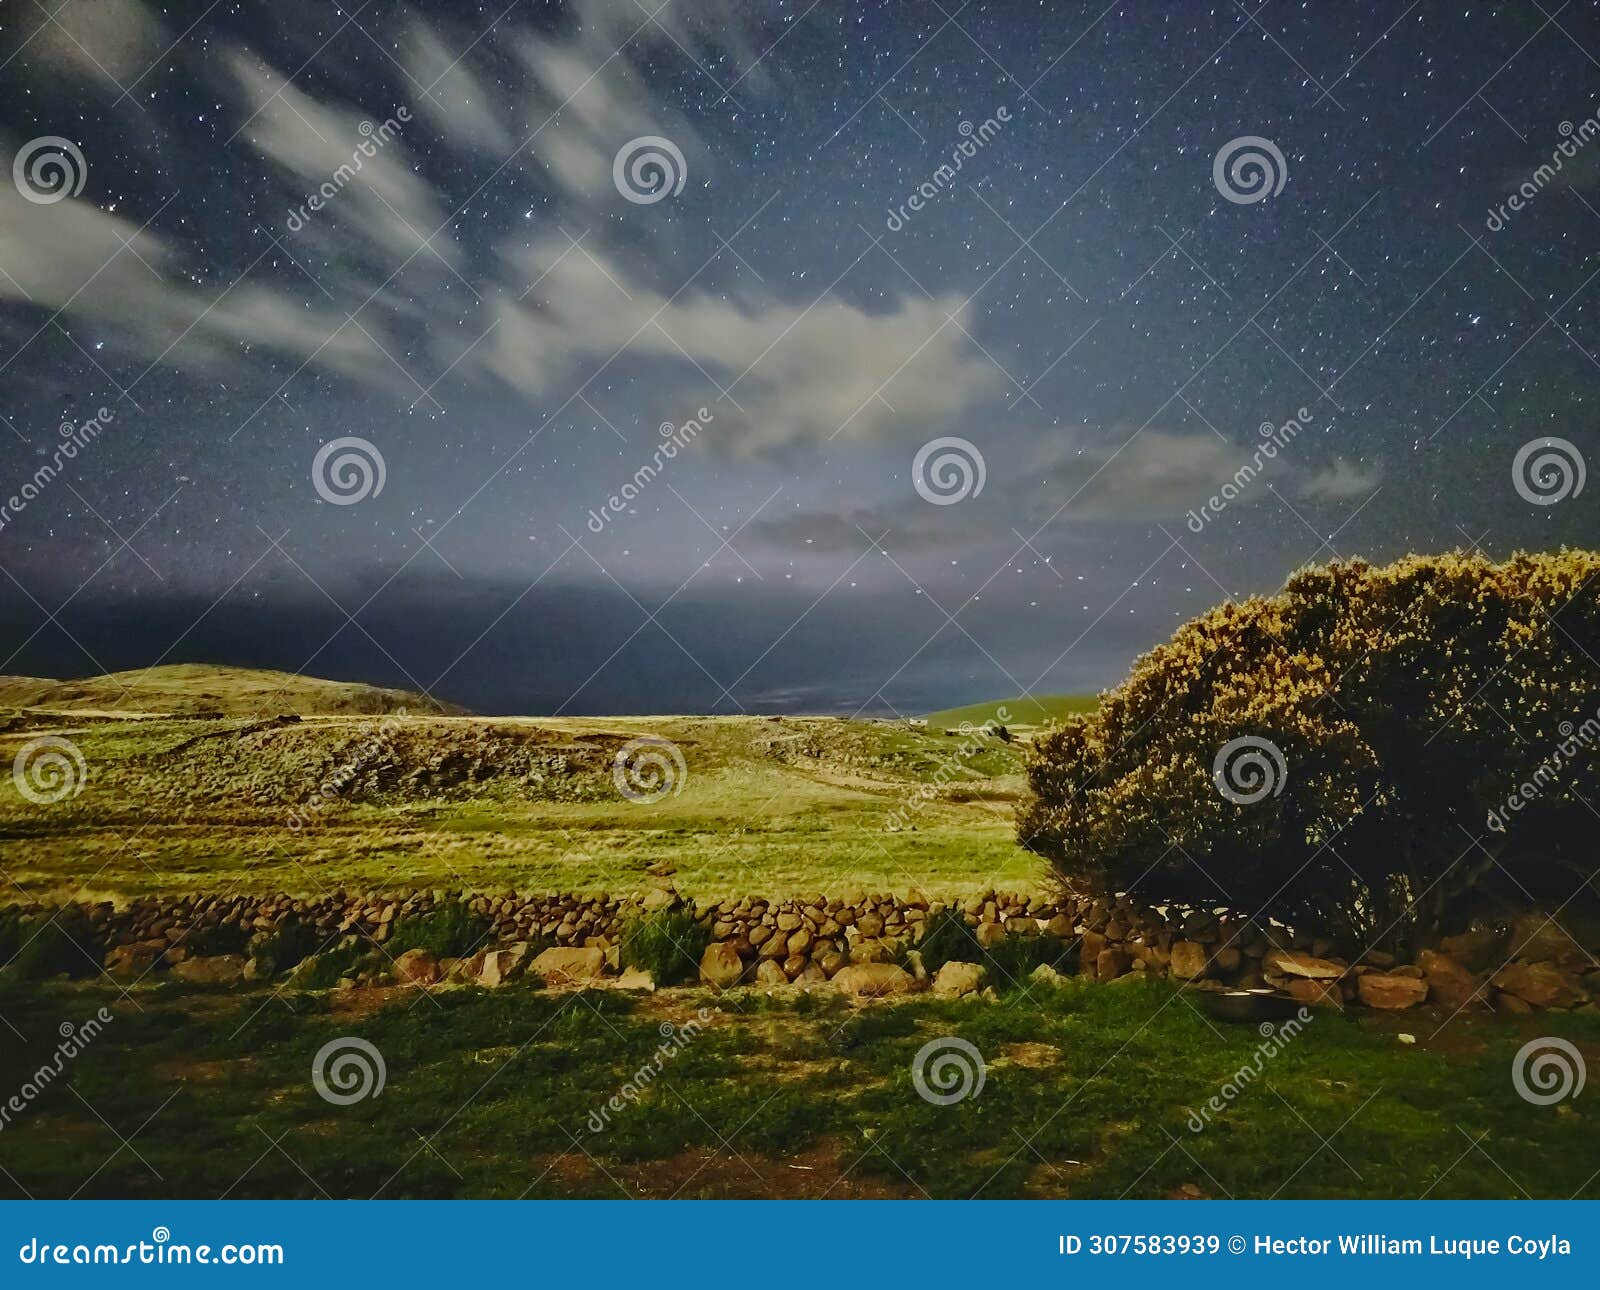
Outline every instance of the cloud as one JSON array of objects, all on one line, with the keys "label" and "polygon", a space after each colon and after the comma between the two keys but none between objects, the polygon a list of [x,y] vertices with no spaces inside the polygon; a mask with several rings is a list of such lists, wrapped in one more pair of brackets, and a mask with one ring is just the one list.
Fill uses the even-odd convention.
[{"label": "cloud", "polygon": [[1333,464],[1310,473],[1300,480],[1297,491],[1303,497],[1334,501],[1367,496],[1378,486],[1379,475],[1376,469],[1356,465],[1341,456]]},{"label": "cloud", "polygon": [[41,9],[39,31],[29,42],[22,66],[53,73],[67,72],[91,81],[98,79],[116,93],[143,74],[168,43],[162,23],[138,0],[96,0],[91,4],[51,5],[55,17],[45,18]]}]

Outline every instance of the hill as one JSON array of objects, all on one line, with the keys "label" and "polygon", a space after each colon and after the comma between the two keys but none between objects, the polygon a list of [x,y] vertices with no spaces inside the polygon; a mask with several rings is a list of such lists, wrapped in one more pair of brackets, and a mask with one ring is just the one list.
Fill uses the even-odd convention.
[{"label": "hill", "polygon": [[[992,719],[1014,730],[1026,730],[1056,724],[1069,715],[1093,712],[1099,704],[1095,695],[1056,695],[1008,698],[963,706],[929,714],[927,718],[929,729],[958,728],[964,723],[973,726],[980,726]],[[1004,717],[997,715],[1004,708]]]},{"label": "hill", "polygon": [[401,711],[437,715],[463,715],[467,710],[408,691],[318,678],[277,671],[202,664],[173,664],[73,680],[0,676],[0,707],[112,713],[155,713],[174,716],[299,714],[304,715],[372,715]]}]

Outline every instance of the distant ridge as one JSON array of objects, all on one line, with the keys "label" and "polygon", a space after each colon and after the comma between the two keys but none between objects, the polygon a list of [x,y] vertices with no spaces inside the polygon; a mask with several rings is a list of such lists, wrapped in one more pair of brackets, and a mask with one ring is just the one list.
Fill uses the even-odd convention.
[{"label": "distant ridge", "polygon": [[409,691],[268,670],[205,664],[171,664],[74,680],[0,676],[0,707],[131,713],[155,713],[182,716],[213,714],[233,716],[290,713],[304,716],[396,713],[401,710],[417,714],[468,715],[468,710]]}]

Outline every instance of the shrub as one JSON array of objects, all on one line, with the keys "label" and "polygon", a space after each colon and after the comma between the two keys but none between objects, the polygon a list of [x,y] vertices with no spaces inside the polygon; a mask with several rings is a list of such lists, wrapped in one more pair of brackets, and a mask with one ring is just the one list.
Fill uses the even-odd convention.
[{"label": "shrub", "polygon": [[254,938],[251,948],[254,954],[269,960],[278,972],[291,970],[306,958],[318,952],[325,943],[325,939],[319,936],[314,927],[297,918],[284,918],[272,931]]},{"label": "shrub", "polygon": [[1025,983],[1032,972],[1042,964],[1062,970],[1075,969],[1076,943],[1049,935],[1027,936],[1011,935],[986,950],[979,945],[974,928],[967,924],[960,910],[948,908],[930,918],[922,939],[913,947],[928,973],[933,975],[948,961],[979,963],[988,970],[990,983],[1000,990]]},{"label": "shrub", "polygon": [[8,973],[17,978],[40,980],[64,975],[76,978],[98,975],[105,952],[104,939],[81,908],[69,904],[54,914],[14,920],[14,931],[6,934],[12,943],[6,962]]},{"label": "shrub", "polygon": [[386,952],[393,957],[413,948],[425,949],[436,957],[464,957],[482,947],[489,936],[491,925],[487,919],[473,912],[464,901],[450,901],[439,905],[426,915],[412,917],[399,921],[385,945]]},{"label": "shrub", "polygon": [[[1136,662],[1127,680],[1090,713],[1041,738],[1028,757],[1029,798],[1019,807],[1019,840],[1051,860],[1059,878],[1078,890],[1127,891],[1150,903],[1225,906],[1358,942],[1406,950],[1510,904],[1565,901],[1598,874],[1591,805],[1600,802],[1596,659],[1600,657],[1600,553],[1566,550],[1494,563],[1476,556],[1409,557],[1379,569],[1359,560],[1309,568],[1293,576],[1279,595],[1226,604],[1198,618]],[[1235,739],[1254,740],[1261,759],[1230,774],[1218,756]]]},{"label": "shrub", "polygon": [[623,966],[647,970],[658,985],[665,986],[694,978],[710,938],[709,929],[682,910],[662,910],[636,917],[625,929],[620,949]]}]

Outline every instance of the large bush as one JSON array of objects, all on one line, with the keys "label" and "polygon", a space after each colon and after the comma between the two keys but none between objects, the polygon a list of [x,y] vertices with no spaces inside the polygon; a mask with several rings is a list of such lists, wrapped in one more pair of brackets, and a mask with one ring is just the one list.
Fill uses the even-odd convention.
[{"label": "large bush", "polygon": [[[1357,942],[1406,949],[1510,906],[1559,905],[1588,883],[1583,901],[1595,897],[1600,848],[1600,554],[1566,551],[1518,556],[1500,564],[1468,556],[1410,557],[1380,569],[1357,560],[1305,569],[1274,596],[1224,605],[1181,627],[1171,641],[1146,654],[1096,711],[1040,738],[1029,758],[1030,797],[1019,810],[1019,840],[1052,861],[1060,879],[1078,890],[1127,891],[1150,903],[1229,907]],[[1232,744],[1231,766],[1217,759]]]}]

